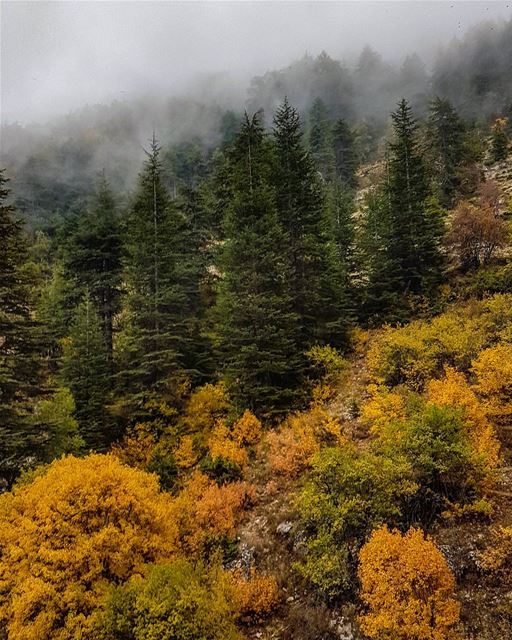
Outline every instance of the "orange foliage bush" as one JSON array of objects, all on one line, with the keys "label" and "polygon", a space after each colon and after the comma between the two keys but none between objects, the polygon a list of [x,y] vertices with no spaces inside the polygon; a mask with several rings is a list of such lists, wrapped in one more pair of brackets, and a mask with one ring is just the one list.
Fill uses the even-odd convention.
[{"label": "orange foliage bush", "polygon": [[101,603],[108,588],[142,572],[147,564],[172,559],[177,549],[177,527],[171,515],[172,498],[160,491],[156,477],[124,465],[113,455],[91,455],[81,460],[71,456],[54,462],[32,482],[0,496],[0,629],[6,630],[9,640],[95,640],[94,623]]},{"label": "orange foliage bush", "polygon": [[181,550],[198,557],[208,548],[219,544],[234,537],[235,529],[241,518],[245,508],[255,501],[255,493],[253,487],[244,482],[235,482],[219,486],[199,471],[195,471],[173,503],[170,514],[170,518],[176,521],[179,533],[179,543]]},{"label": "orange foliage bush", "polygon": [[260,441],[262,434],[262,424],[254,414],[248,410],[246,410],[239,420],[232,426],[232,438],[241,446],[253,446]]},{"label": "orange foliage bush", "polygon": [[322,444],[333,445],[344,442],[340,424],[337,418],[331,416],[320,406],[314,405],[310,410],[293,414],[287,418],[278,430],[270,433],[267,437],[267,443],[269,448],[268,457],[269,464],[272,470],[278,473],[289,476],[296,476],[309,466],[313,457],[320,449]]},{"label": "orange foliage bush", "polygon": [[487,413],[463,374],[456,371],[450,367],[445,367],[445,377],[439,380],[431,380],[427,387],[427,397],[430,402],[439,406],[451,406],[462,410],[465,425],[467,429],[469,439],[474,450],[488,469],[495,469],[499,462],[499,455],[500,445],[493,428],[487,417]]},{"label": "orange foliage bush", "polygon": [[454,628],[459,619],[460,606],[455,599],[455,582],[445,559],[431,539],[424,537],[422,530],[410,529],[404,536],[398,531],[389,531],[385,526],[376,530],[361,550],[359,573],[362,587],[360,595],[363,602],[368,608],[368,612],[360,618],[361,628],[367,636],[381,640],[444,640],[455,637]]},{"label": "orange foliage bush", "polygon": [[237,609],[242,619],[251,620],[260,618],[267,614],[276,606],[278,599],[278,587],[275,579],[270,576],[259,574],[252,568],[248,578],[244,577],[241,572],[234,573],[232,578],[234,591],[234,597]]}]

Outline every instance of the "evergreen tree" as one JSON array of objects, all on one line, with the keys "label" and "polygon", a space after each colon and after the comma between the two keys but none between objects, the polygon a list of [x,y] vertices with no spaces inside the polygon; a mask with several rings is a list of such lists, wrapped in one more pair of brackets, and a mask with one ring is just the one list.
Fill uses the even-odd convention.
[{"label": "evergreen tree", "polygon": [[100,181],[97,193],[91,207],[78,221],[75,229],[65,241],[63,261],[66,275],[76,285],[79,292],[88,291],[95,306],[99,310],[108,363],[112,363],[113,341],[113,318],[119,310],[122,262],[121,264],[121,242],[120,225],[116,210],[114,198],[104,174]]},{"label": "evergreen tree", "polygon": [[297,397],[301,380],[302,357],[297,352],[296,340],[299,320],[292,309],[291,275],[286,235],[280,223],[275,201],[275,194],[270,182],[273,165],[270,144],[264,135],[258,114],[250,118],[246,116],[229,158],[232,196],[226,210],[225,223],[225,240],[219,258],[219,267],[221,274],[216,310],[218,343],[223,371],[233,398],[240,408],[249,408],[261,415],[270,415],[290,406]]},{"label": "evergreen tree", "polygon": [[353,133],[343,119],[338,119],[334,126],[332,137],[335,161],[335,168],[336,176],[343,185],[352,189],[357,186],[356,173],[358,163],[355,148],[355,142]]},{"label": "evergreen tree", "polygon": [[509,143],[507,134],[508,118],[498,118],[494,123],[491,130],[491,155],[494,162],[499,162],[505,159],[508,155],[508,143]]},{"label": "evergreen tree", "polygon": [[417,132],[417,125],[406,100],[402,100],[392,115],[394,138],[390,145],[388,175],[386,188],[389,204],[389,222],[390,226],[389,243],[390,256],[397,266],[395,289],[404,293],[423,294],[427,295],[439,281],[442,258],[439,249],[439,226],[429,219],[427,204],[429,193],[424,163],[418,147]]},{"label": "evergreen tree", "polygon": [[165,387],[172,375],[184,370],[193,375],[197,374],[196,364],[190,360],[193,352],[201,269],[199,254],[193,229],[185,213],[171,200],[163,183],[159,146],[154,137],[139,179],[139,185],[126,219],[125,262],[124,278],[127,292],[124,311],[125,328],[121,337],[120,382],[121,390],[134,398],[142,396],[149,390],[157,390]]},{"label": "evergreen tree", "polygon": [[113,434],[109,432],[111,426],[105,406],[111,385],[107,354],[99,316],[90,296],[87,292],[83,300],[75,310],[71,323],[69,337],[64,340],[60,373],[62,377],[64,386],[71,390],[75,404],[75,414],[79,427],[79,433],[85,444],[86,449],[102,451],[113,438]]},{"label": "evergreen tree", "polygon": [[430,169],[441,203],[447,206],[453,205],[460,183],[460,171],[464,153],[464,126],[456,111],[449,101],[436,97],[431,103],[427,126],[427,145],[430,162]]},{"label": "evergreen tree", "polygon": [[349,318],[342,260],[336,244],[336,231],[333,211],[325,200],[321,185],[312,161],[302,144],[301,126],[298,113],[285,99],[275,115],[274,128],[276,166],[273,176],[278,212],[289,243],[289,251],[292,267],[291,291],[293,298],[293,310],[300,319],[301,325],[299,348],[303,353],[315,344],[329,344],[341,347],[345,342],[347,325]]},{"label": "evergreen tree", "polygon": [[335,157],[333,147],[332,128],[332,124],[328,110],[325,104],[320,98],[316,98],[311,108],[309,116],[309,133],[308,138],[309,144],[309,148],[318,170],[325,182],[331,177],[335,166]]},{"label": "evergreen tree", "polygon": [[15,218],[15,208],[8,203],[9,195],[5,173],[1,169],[0,174],[0,477],[9,483],[13,480],[19,469],[37,456],[38,445],[44,441],[45,435],[40,426],[30,419],[34,400],[42,393],[39,361],[37,327],[32,319],[29,306],[30,288],[23,270],[27,249],[22,233],[22,223]]}]

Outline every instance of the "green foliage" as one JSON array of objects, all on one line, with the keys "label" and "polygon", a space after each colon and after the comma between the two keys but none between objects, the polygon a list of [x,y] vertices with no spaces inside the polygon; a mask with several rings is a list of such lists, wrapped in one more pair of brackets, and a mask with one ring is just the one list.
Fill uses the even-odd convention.
[{"label": "green foliage", "polygon": [[109,372],[108,354],[98,313],[87,292],[84,299],[76,309],[71,322],[69,337],[63,340],[63,344],[60,374],[65,385],[72,391],[76,407],[75,415],[79,423],[80,433],[86,448],[98,451],[105,450],[109,442],[113,440],[112,422],[106,409],[107,400],[111,386],[111,378]]},{"label": "green foliage", "polygon": [[83,450],[84,442],[79,433],[79,425],[74,416],[75,410],[75,403],[71,391],[66,388],[58,388],[50,398],[41,400],[36,403],[32,419],[34,423],[43,426],[47,434],[47,442],[43,445],[44,451],[44,461],[48,462],[65,454],[75,454]]},{"label": "green foliage", "polygon": [[124,275],[127,291],[124,303],[124,325],[120,343],[120,390],[136,400],[145,390],[163,388],[171,375],[182,369],[195,373],[197,363],[190,361],[198,326],[200,263],[198,248],[190,219],[170,199],[163,182],[159,145],[153,139],[126,222],[125,245],[126,254]]},{"label": "green foliage", "polygon": [[353,582],[357,551],[368,533],[375,527],[385,522],[395,523],[400,521],[401,515],[400,503],[416,489],[411,479],[411,468],[405,460],[387,458],[368,451],[358,451],[353,445],[324,449],[314,457],[312,474],[299,499],[299,510],[308,535],[306,545],[307,555],[304,564],[299,566],[300,571],[326,597],[333,598],[344,592],[350,592]]},{"label": "green foliage", "polygon": [[231,194],[225,216],[225,229],[226,239],[219,256],[221,276],[215,313],[217,338],[222,367],[231,397],[240,408],[249,408],[259,414],[268,414],[279,411],[293,403],[299,393],[302,354],[297,351],[298,318],[293,309],[291,283],[291,267],[286,249],[286,236],[280,224],[270,180],[273,166],[270,145],[264,134],[257,114],[250,119],[247,115],[229,158],[231,170]]},{"label": "green foliage", "polygon": [[184,560],[177,560],[169,565],[153,566],[143,579],[135,579],[113,591],[106,604],[99,631],[103,640],[239,640],[240,636],[236,628],[230,587],[219,568],[208,568],[199,564],[195,566]]},{"label": "green foliage", "polygon": [[8,202],[10,192],[6,185],[7,181],[4,172],[0,170],[0,452],[0,477],[12,481],[20,468],[32,458],[38,456],[38,446],[46,438],[42,426],[32,421],[31,410],[32,400],[42,392],[40,345],[37,325],[33,321],[30,306],[31,291],[22,267],[27,257],[25,240],[22,235],[22,223],[15,219],[15,209]]}]

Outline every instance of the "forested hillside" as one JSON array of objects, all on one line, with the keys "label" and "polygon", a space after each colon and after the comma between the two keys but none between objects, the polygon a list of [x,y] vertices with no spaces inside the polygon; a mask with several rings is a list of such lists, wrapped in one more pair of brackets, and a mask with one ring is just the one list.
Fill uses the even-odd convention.
[{"label": "forested hillside", "polygon": [[431,73],[414,54],[395,68],[366,46],[353,69],[321,53],[252,80],[247,105],[176,98],[157,105],[129,102],[85,109],[46,127],[11,125],[3,131],[0,183],[0,640],[220,640],[249,638],[293,640],[500,640],[512,637],[512,236],[512,22],[492,31],[476,29],[440,54]]}]

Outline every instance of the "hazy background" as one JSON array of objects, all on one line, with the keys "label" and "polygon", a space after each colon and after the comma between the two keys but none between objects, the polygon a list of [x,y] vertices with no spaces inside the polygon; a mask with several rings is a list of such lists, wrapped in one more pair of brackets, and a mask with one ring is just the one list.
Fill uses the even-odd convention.
[{"label": "hazy background", "polygon": [[[415,50],[427,64],[431,63],[438,49],[480,21],[511,18],[512,2],[123,2],[46,2],[40,1],[24,2],[2,1],[1,9],[1,123],[41,121],[88,104],[103,103],[140,96],[162,95],[167,96],[188,92],[199,96],[202,89],[215,90],[221,102],[243,101],[251,76],[286,65],[306,52],[316,55],[323,50],[350,63],[367,43],[392,62]],[[221,74],[204,82],[204,76],[211,73]]]}]

